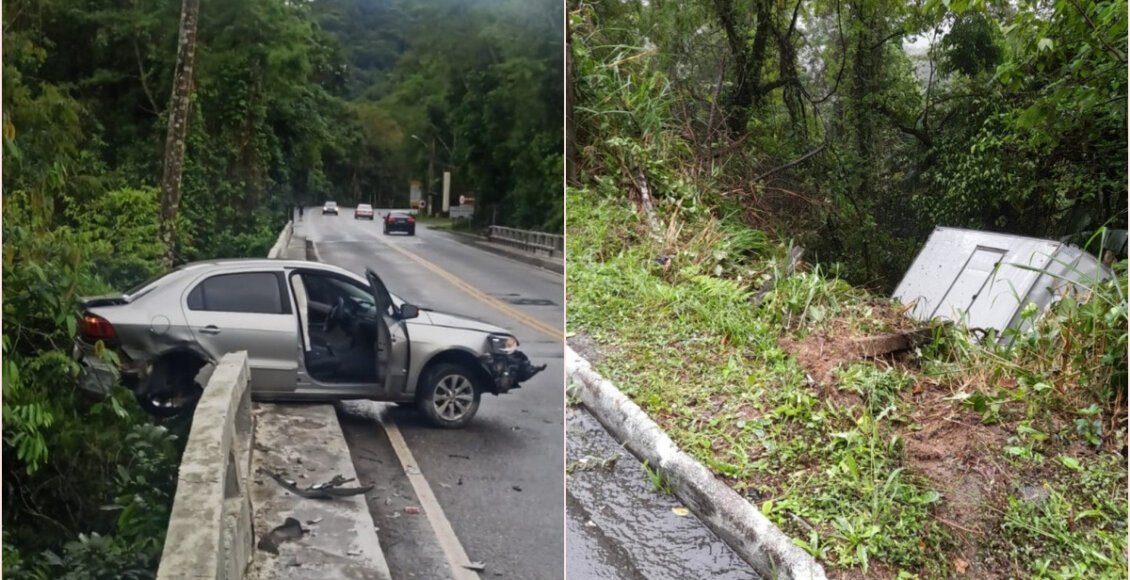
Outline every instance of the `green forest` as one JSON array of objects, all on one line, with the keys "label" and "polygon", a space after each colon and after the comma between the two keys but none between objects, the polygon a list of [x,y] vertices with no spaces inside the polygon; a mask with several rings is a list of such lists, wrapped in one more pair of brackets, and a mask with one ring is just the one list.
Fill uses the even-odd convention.
[{"label": "green forest", "polygon": [[[569,344],[647,413],[680,446],[751,503],[836,578],[1125,578],[1127,563],[1127,263],[1124,249],[1109,257],[1099,247],[1127,225],[1127,3],[1123,0],[921,0],[631,0],[616,2],[570,0],[567,25],[567,274]],[[912,321],[890,295],[929,235],[939,225],[1068,241],[1108,259],[1111,275],[1041,311],[1032,304],[1020,314],[1030,329],[992,332],[949,324]],[[861,346],[893,337],[919,336],[877,356]]]},{"label": "green forest", "polygon": [[549,0],[312,0],[233,0],[200,2],[180,195],[171,250],[159,240],[160,191],[183,4],[177,0],[5,0],[3,8],[3,299],[4,575],[16,578],[152,578],[160,554],[185,424],[149,422],[124,390],[105,400],[91,399],[75,386],[78,369],[70,354],[76,323],[75,298],[126,289],[164,269],[170,250],[173,264],[216,257],[265,256],[296,203],[315,205],[331,198],[343,205],[407,206],[411,180],[425,181],[430,163],[436,168],[432,190],[439,191],[440,168],[452,171],[453,193],[475,196],[478,221],[560,233],[562,226],[563,9]]},{"label": "green forest", "polygon": [[[576,184],[583,169],[623,165],[646,176],[665,199],[681,200],[690,186],[709,192],[711,206],[722,207],[744,224],[797,240],[823,263],[841,262],[850,281],[891,289],[935,225],[984,229],[1045,238],[1085,240],[1100,227],[1126,229],[1127,119],[1126,7],[1125,2],[936,0],[919,2],[855,0],[725,0],[662,2],[582,3],[573,15],[572,113],[575,126],[570,155]],[[682,209],[696,210],[689,198]]]}]

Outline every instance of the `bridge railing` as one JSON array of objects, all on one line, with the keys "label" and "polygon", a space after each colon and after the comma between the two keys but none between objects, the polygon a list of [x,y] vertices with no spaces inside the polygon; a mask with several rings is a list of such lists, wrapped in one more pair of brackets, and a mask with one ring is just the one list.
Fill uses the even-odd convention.
[{"label": "bridge railing", "polygon": [[533,253],[546,253],[551,257],[563,255],[565,246],[565,240],[564,236],[500,226],[490,226],[489,239],[494,242],[498,242]]},{"label": "bridge railing", "polygon": [[250,495],[251,448],[253,431],[247,353],[240,351],[225,355],[218,363],[195,409],[187,444],[181,461],[175,498],[157,576],[157,580],[241,580],[253,555],[252,515]]},{"label": "bridge railing", "polygon": [[268,254],[268,259],[276,259],[285,258],[286,250],[293,234],[293,222],[288,221],[278,237],[275,244],[270,250]]}]

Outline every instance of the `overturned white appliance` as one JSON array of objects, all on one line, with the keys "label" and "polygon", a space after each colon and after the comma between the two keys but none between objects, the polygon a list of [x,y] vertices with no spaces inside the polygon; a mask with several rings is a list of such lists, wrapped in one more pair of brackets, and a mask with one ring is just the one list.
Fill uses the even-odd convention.
[{"label": "overturned white appliance", "polygon": [[1075,246],[1056,241],[954,228],[936,228],[896,289],[894,296],[904,304],[914,304],[908,315],[919,320],[944,319],[961,323],[971,328],[1004,330],[1010,328],[1026,330],[1029,323],[1022,320],[1021,311],[1031,302],[1042,312],[1071,289],[1082,291],[1113,274],[1096,257]]}]

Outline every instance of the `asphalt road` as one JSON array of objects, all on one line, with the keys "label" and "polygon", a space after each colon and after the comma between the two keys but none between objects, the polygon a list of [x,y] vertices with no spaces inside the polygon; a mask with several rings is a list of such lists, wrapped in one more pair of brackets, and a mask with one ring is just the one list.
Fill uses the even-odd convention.
[{"label": "asphalt road", "polygon": [[378,273],[391,291],[412,304],[478,319],[512,330],[534,364],[549,364],[547,369],[520,388],[502,396],[484,395],[478,415],[466,429],[453,431],[430,428],[414,411],[370,402],[342,404],[338,413],[361,481],[378,486],[366,497],[394,578],[451,578],[453,573],[437,538],[442,537],[430,514],[414,512],[422,503],[405,474],[407,470],[390,445],[389,430],[382,429],[377,418],[392,423],[402,436],[469,560],[484,563],[481,578],[561,578],[564,564],[564,414],[563,347],[564,293],[562,276],[468,246],[457,237],[418,224],[415,236],[381,235],[380,208],[375,221],[355,220],[351,208],[341,208],[340,216],[321,216],[318,207],[307,208],[295,231],[314,243],[318,259],[361,274],[368,266]]}]

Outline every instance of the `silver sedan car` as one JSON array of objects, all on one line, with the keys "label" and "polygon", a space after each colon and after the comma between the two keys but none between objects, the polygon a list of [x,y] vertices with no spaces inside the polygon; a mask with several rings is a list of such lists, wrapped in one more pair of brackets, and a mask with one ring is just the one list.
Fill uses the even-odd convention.
[{"label": "silver sedan car", "polygon": [[463,427],[476,415],[482,393],[503,394],[546,368],[534,366],[518,348],[518,340],[504,329],[472,319],[417,307],[390,293],[374,271],[363,277],[330,265],[304,261],[241,259],[189,263],[123,294],[79,300],[83,312],[74,355],[85,363],[84,385],[93,391],[110,382],[97,377],[121,378],[149,413],[168,416],[191,410],[213,365],[227,352],[247,351],[251,392],[258,401],[320,401],[367,399],[417,406],[434,425],[447,428]]}]

